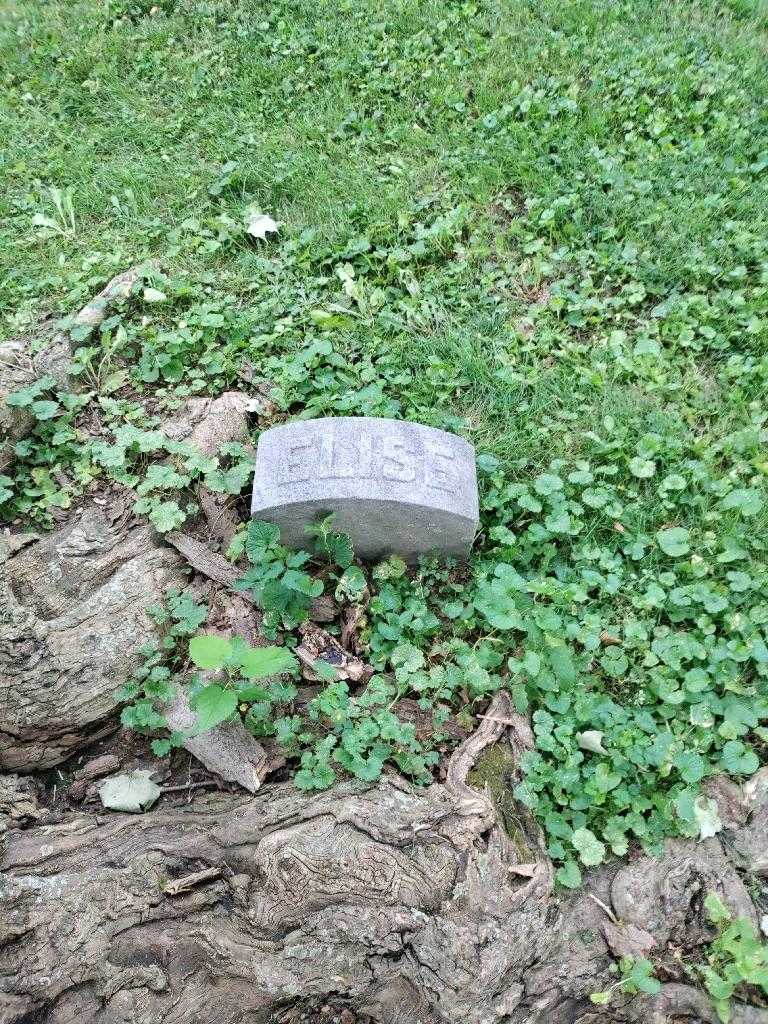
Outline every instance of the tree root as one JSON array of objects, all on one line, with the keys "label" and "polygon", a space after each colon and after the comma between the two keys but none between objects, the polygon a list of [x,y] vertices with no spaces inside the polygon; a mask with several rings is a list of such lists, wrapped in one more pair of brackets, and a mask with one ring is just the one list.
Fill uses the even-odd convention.
[{"label": "tree root", "polygon": [[[471,767],[487,744],[506,740],[519,750],[531,738],[505,696],[499,695],[480,728],[453,756],[447,782],[419,791],[391,772],[372,788],[348,782],[329,792],[306,795],[285,784],[266,786],[254,796],[199,792],[193,805],[168,810],[160,805],[144,815],[65,815],[59,822],[37,813],[26,782],[24,816],[6,816],[7,841],[0,894],[0,1019],[5,1024],[61,1024],[78,1020],[109,1024],[202,1021],[253,1024],[325,1019],[313,1013],[323,1002],[341,1002],[358,1016],[382,1024],[664,1024],[715,1020],[704,991],[670,978],[657,996],[615,994],[609,1006],[594,1006],[589,993],[611,987],[614,956],[603,932],[608,910],[622,928],[646,929],[659,944],[694,945],[712,937],[702,906],[704,893],[713,885],[734,910],[755,913],[743,884],[719,841],[671,843],[664,858],[609,864],[589,874],[584,891],[560,895],[552,892],[551,867],[532,830],[530,851],[522,855],[497,822],[489,794],[476,794],[466,781]],[[767,1024],[766,1010],[734,1002],[734,1020],[743,1024]]]}]

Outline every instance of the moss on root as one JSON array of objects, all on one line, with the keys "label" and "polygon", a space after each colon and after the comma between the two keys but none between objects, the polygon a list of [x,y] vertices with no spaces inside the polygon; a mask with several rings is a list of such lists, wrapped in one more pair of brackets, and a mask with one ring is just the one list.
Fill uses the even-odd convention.
[{"label": "moss on root", "polygon": [[520,862],[524,862],[530,859],[530,841],[513,792],[518,779],[518,770],[512,749],[507,742],[499,742],[485,749],[480,756],[468,777],[469,784],[480,790],[487,789],[492,799],[504,831],[512,842]]}]

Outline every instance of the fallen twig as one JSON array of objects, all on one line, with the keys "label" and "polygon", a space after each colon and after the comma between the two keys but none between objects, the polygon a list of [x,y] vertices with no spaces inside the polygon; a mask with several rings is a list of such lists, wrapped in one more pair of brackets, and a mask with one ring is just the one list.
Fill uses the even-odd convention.
[{"label": "fallen twig", "polygon": [[592,893],[588,891],[587,895],[602,909],[612,922],[613,924],[618,925],[618,920],[612,910],[602,900]]},{"label": "fallen twig", "polygon": [[172,881],[166,884],[163,889],[164,893],[168,896],[175,896],[183,894],[196,886],[219,878],[222,872],[220,867],[210,867]]},{"label": "fallen twig", "polygon": [[164,536],[185,558],[194,570],[223,585],[248,599],[247,593],[235,589],[235,583],[242,573],[235,566],[220,555],[210,551],[206,546],[188,535],[176,531],[172,531]]},{"label": "fallen twig", "polygon": [[191,790],[208,787],[214,787],[219,788],[219,784],[213,780],[206,780],[208,781],[190,782],[186,784],[164,787],[162,787],[163,794],[175,792],[185,792]]},{"label": "fallen twig", "polygon": [[487,721],[498,723],[507,726],[513,727],[518,724],[514,719],[479,714],[474,717]]}]

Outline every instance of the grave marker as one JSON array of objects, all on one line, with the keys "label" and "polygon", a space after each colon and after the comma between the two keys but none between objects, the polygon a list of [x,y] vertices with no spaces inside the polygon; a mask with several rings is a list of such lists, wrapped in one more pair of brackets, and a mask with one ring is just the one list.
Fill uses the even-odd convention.
[{"label": "grave marker", "polygon": [[251,513],[254,517],[280,525],[282,541],[289,547],[307,547],[305,527],[333,513],[335,528],[348,534],[359,557],[371,560],[395,553],[409,560],[430,552],[462,558],[467,557],[478,523],[478,501],[474,447],[468,442],[453,434],[415,423],[374,417],[341,417],[294,422],[269,429],[261,435],[258,446]]}]

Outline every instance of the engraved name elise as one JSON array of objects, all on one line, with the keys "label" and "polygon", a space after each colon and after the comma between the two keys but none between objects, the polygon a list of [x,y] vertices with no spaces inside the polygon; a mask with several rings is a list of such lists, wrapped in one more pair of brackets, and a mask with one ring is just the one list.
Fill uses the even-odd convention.
[{"label": "engraved name elise", "polygon": [[278,483],[285,486],[313,479],[378,479],[405,484],[415,482],[423,483],[426,487],[451,493],[455,492],[457,482],[454,452],[434,439],[417,444],[404,438],[383,437],[362,432],[355,438],[334,436],[326,433],[287,444],[282,457]]}]

